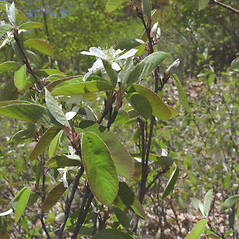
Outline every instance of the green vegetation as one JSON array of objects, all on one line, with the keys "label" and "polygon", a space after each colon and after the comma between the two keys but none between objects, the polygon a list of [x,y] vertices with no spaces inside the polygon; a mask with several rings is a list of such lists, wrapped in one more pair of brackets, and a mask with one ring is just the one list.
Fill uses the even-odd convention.
[{"label": "green vegetation", "polygon": [[19,1],[15,3],[0,2],[2,17],[0,25],[1,40],[0,53],[2,60],[0,64],[1,83],[0,106],[1,143],[0,154],[0,238],[169,238],[238,238],[239,198],[238,184],[239,128],[239,89],[238,85],[239,59],[238,55],[239,13],[239,4],[237,0],[220,2],[215,0],[175,1],[128,0],[93,1],[43,1]]}]

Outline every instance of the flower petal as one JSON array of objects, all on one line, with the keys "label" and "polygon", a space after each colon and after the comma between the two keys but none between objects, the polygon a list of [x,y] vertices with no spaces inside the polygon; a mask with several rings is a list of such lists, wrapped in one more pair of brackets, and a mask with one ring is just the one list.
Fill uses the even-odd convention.
[{"label": "flower petal", "polygon": [[135,49],[132,49],[130,50],[119,57],[118,56],[117,60],[126,59],[135,55],[135,53],[139,50]]},{"label": "flower petal", "polygon": [[120,71],[121,69],[118,63],[114,62],[113,62],[111,66],[112,66],[112,70],[113,69],[116,71]]}]

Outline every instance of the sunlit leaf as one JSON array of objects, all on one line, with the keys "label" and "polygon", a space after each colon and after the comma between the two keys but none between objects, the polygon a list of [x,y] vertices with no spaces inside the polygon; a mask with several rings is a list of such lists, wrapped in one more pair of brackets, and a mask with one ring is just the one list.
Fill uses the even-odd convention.
[{"label": "sunlit leaf", "polygon": [[162,196],[162,198],[165,198],[168,194],[169,196],[170,191],[171,193],[176,183],[177,179],[179,175],[179,170],[177,166],[176,166],[174,171],[172,173],[171,177],[170,177],[165,189],[164,192]]},{"label": "sunlit leaf", "polygon": [[19,29],[33,29],[42,28],[43,26],[43,24],[36,22],[26,22],[22,24],[19,26]]},{"label": "sunlit leaf", "polygon": [[167,53],[163,52],[156,52],[151,54],[146,57],[138,64],[136,66],[129,75],[129,76],[126,82],[127,86],[129,86],[136,82],[143,77],[151,73],[155,68],[159,66],[168,55]]},{"label": "sunlit leaf", "polygon": [[13,61],[6,61],[8,62],[4,62],[0,64],[0,74],[3,73],[13,71],[18,67],[19,67],[19,64]]},{"label": "sunlit leaf", "polygon": [[34,147],[29,156],[29,158],[31,161],[37,158],[49,145],[52,140],[57,134],[60,130],[61,129],[53,126],[48,129],[47,130],[41,137],[37,143]]},{"label": "sunlit leaf", "polygon": [[204,209],[204,205],[199,199],[195,198],[192,198],[190,199],[193,206],[193,207],[205,217],[206,217],[204,212],[205,210]]},{"label": "sunlit leaf", "polygon": [[239,69],[239,57],[238,57],[234,59],[231,64],[231,69],[236,70],[234,69]]},{"label": "sunlit leaf", "polygon": [[130,88],[129,92],[135,91],[142,95],[147,99],[150,104],[152,108],[152,115],[153,115],[160,119],[167,120],[172,116],[172,113],[170,109],[162,100],[158,95],[149,89],[145,87],[140,85],[135,84]]},{"label": "sunlit leaf", "polygon": [[129,153],[122,143],[119,140],[113,132],[107,130],[107,128],[103,126],[97,124],[93,121],[82,121],[79,126],[85,131],[90,131],[95,133],[103,140],[107,147],[110,152],[111,156],[112,159],[116,168],[117,173],[119,176],[126,177],[128,178],[132,176],[134,171],[134,165],[133,160]]},{"label": "sunlit leaf", "polygon": [[90,132],[86,132],[83,136],[82,143],[82,151],[83,161],[91,190],[97,200],[106,205],[110,205],[113,202],[117,195],[118,189],[118,177],[116,173],[115,166],[112,159],[107,147],[103,141],[94,133]]},{"label": "sunlit leaf", "polygon": [[14,77],[14,81],[16,88],[20,91],[21,91],[25,88],[26,84],[26,65],[23,65],[15,72]]},{"label": "sunlit leaf", "polygon": [[112,89],[112,88],[111,84],[105,81],[92,81],[88,82],[83,82],[61,86],[62,85],[58,85],[56,89],[55,87],[51,92],[53,96],[62,95],[64,95],[69,96],[82,94],[95,92],[108,90]]},{"label": "sunlit leaf", "polygon": [[16,206],[15,213],[15,222],[19,222],[18,221],[22,215],[25,209],[28,202],[28,201],[30,194],[31,190],[28,188],[26,188],[22,193],[20,196]]},{"label": "sunlit leaf", "polygon": [[207,218],[208,216],[211,205],[213,194],[213,189],[212,189],[208,191],[205,196],[204,201],[204,213]]},{"label": "sunlit leaf", "polygon": [[53,156],[55,153],[59,145],[59,141],[63,133],[62,129],[54,138],[51,142],[49,146],[48,154],[49,158],[53,157]]},{"label": "sunlit leaf", "polygon": [[235,202],[239,201],[239,194],[232,196],[228,198],[224,201],[222,205],[222,209],[223,211],[228,209],[232,207],[234,203],[237,203]]},{"label": "sunlit leaf", "polygon": [[128,2],[128,0],[109,0],[106,5],[106,10],[109,12],[111,12],[115,10],[119,7],[125,2]]},{"label": "sunlit leaf", "polygon": [[64,155],[62,156],[55,156],[50,159],[46,162],[46,167],[59,168],[63,167],[76,166],[80,166],[82,164],[81,161],[81,160],[78,156],[74,157],[70,155]]},{"label": "sunlit leaf", "polygon": [[193,228],[189,235],[186,235],[188,236],[184,239],[199,239],[207,223],[207,219],[203,219],[198,222],[197,223]]},{"label": "sunlit leaf", "polygon": [[201,10],[208,6],[208,4],[210,0],[195,0],[196,7],[200,10]]},{"label": "sunlit leaf", "polygon": [[68,121],[65,116],[65,115],[58,104],[58,103],[47,89],[45,87],[45,98],[47,107],[51,114],[55,119],[58,122],[62,125],[67,127],[70,128],[70,125]]},{"label": "sunlit leaf", "polygon": [[50,124],[51,122],[53,123],[54,121],[49,112],[47,108],[43,106],[25,101],[22,101],[13,100],[9,101],[6,101],[0,102],[0,114],[1,114],[8,117],[24,121],[35,122],[33,123],[39,122],[46,123]]},{"label": "sunlit leaf", "polygon": [[53,50],[51,46],[46,42],[42,40],[36,39],[29,39],[24,42],[24,46],[25,45],[34,49],[44,54],[51,56],[53,55]]}]

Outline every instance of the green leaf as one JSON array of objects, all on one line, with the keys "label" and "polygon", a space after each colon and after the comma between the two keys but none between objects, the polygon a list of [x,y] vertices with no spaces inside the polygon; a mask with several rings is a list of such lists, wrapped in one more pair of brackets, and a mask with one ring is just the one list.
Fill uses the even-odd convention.
[{"label": "green leaf", "polygon": [[124,2],[128,2],[128,0],[109,0],[106,5],[106,9],[108,12],[112,12],[122,5]]},{"label": "green leaf", "polygon": [[107,128],[103,126],[97,124],[93,121],[82,121],[79,126],[85,131],[90,131],[95,133],[103,140],[107,147],[110,152],[111,156],[112,159],[116,168],[116,171],[119,176],[130,178],[133,175],[134,171],[134,165],[133,160],[126,148],[124,146],[116,136],[113,132],[107,130]]},{"label": "green leaf", "polygon": [[179,175],[179,170],[177,166],[176,166],[174,171],[173,171],[171,176],[168,182],[164,192],[162,196],[162,198],[164,198],[169,195],[169,194],[173,189],[176,183],[177,179]]},{"label": "green leaf", "polygon": [[[52,189],[48,194],[45,199],[42,206],[42,210],[44,213],[50,210],[58,201],[62,196],[66,190],[68,188],[64,187],[63,182],[62,182],[53,187]],[[71,180],[68,180],[69,185],[72,181],[70,183],[69,181]]]},{"label": "green leaf", "polygon": [[140,94],[136,92],[137,93],[131,93],[127,98],[130,103],[132,106],[143,118],[148,119],[151,117],[152,113],[152,109],[151,105],[147,99],[147,98]]},{"label": "green leaf", "polygon": [[58,103],[47,89],[45,87],[45,95],[46,105],[51,114],[55,119],[58,122],[62,125],[67,127],[70,128],[70,125],[63,112],[58,104]]},{"label": "green leaf", "polygon": [[16,207],[15,212],[15,222],[19,222],[18,221],[22,215],[25,209],[28,202],[28,201],[30,194],[31,190],[29,188],[25,188],[25,189],[21,194]]},{"label": "green leaf", "polygon": [[196,7],[200,10],[201,10],[208,6],[208,4],[210,0],[195,0]]},{"label": "green leaf", "polygon": [[189,113],[191,112],[191,109],[188,103],[186,95],[182,86],[179,79],[178,78],[176,74],[173,75],[173,76],[175,80],[179,94],[182,102],[186,111]]},{"label": "green leaf", "polygon": [[29,22],[26,22],[20,25],[19,28],[20,29],[33,29],[42,28],[43,26],[43,24],[36,22],[31,22],[33,21]]},{"label": "green leaf", "polygon": [[6,83],[3,89],[2,88],[0,99],[1,101],[14,100],[18,98],[18,95],[19,93],[16,87],[15,88],[14,80],[10,80],[7,84]]},{"label": "green leaf", "polygon": [[224,211],[232,207],[234,203],[238,202],[239,200],[239,194],[232,196],[228,198],[223,202],[222,206],[222,210]]},{"label": "green leaf", "polygon": [[44,54],[51,56],[53,55],[53,50],[51,46],[46,42],[42,40],[36,39],[29,39],[24,42],[25,45],[34,49]]},{"label": "green leaf", "polygon": [[231,68],[232,70],[239,69],[239,57],[238,57],[234,59],[231,64]]},{"label": "green leaf", "polygon": [[8,117],[24,121],[34,122],[35,123],[39,122],[44,123],[54,123],[54,121],[49,112],[47,108],[43,106],[25,101],[22,101],[13,100],[9,101],[6,101],[0,102],[0,114],[1,114]]},{"label": "green leaf", "polygon": [[61,156],[55,156],[50,159],[46,162],[46,167],[57,168],[72,166],[78,166],[82,165],[81,160],[78,156],[74,155],[74,157],[70,155],[65,155]]},{"label": "green leaf", "polygon": [[116,205],[118,200],[120,199],[124,205],[128,208],[132,210],[138,215],[142,218],[144,219],[145,217],[145,212],[141,204],[134,193],[128,186],[125,182],[120,182],[119,185],[119,189],[118,196],[115,201]]},{"label": "green leaf", "polygon": [[96,92],[108,90],[112,89],[112,85],[105,81],[91,81],[89,82],[82,82],[73,84],[65,85],[64,86],[58,85],[57,88],[54,88],[51,93],[55,96],[62,95],[69,96],[82,94]]},{"label": "green leaf", "polygon": [[117,76],[118,78],[116,71],[112,68],[111,63],[107,60],[102,59],[103,64],[106,71],[110,79],[111,84],[113,89],[116,87],[117,81]]},{"label": "green leaf", "polygon": [[193,228],[189,235],[186,235],[188,236],[184,239],[199,239],[207,223],[207,219],[203,219],[198,222],[197,223]]},{"label": "green leaf", "polygon": [[204,209],[204,205],[203,204],[199,199],[195,198],[192,198],[190,199],[192,204],[196,210],[202,214],[202,215],[206,217],[204,212],[205,210]]},{"label": "green leaf", "polygon": [[142,9],[144,14],[148,17],[152,16],[151,15],[152,5],[151,0],[142,0]]},{"label": "green leaf", "polygon": [[5,34],[6,36],[7,32],[13,29],[12,25],[8,24],[3,24],[5,25],[1,25],[0,28],[0,40]]},{"label": "green leaf", "polygon": [[113,161],[107,147],[103,141],[94,133],[90,132],[86,132],[83,136],[82,143],[82,151],[83,161],[90,187],[92,192],[96,198],[98,200],[105,205],[109,205],[113,202],[117,195],[118,189],[118,178]]},{"label": "green leaf", "polygon": [[207,218],[210,210],[210,208],[211,204],[213,195],[213,189],[209,190],[206,194],[204,198],[204,213]]},{"label": "green leaf", "polygon": [[49,146],[48,155],[49,158],[52,158],[54,155],[56,151],[59,146],[59,142],[61,137],[63,133],[63,130],[61,130],[54,138],[51,142]]},{"label": "green leaf", "polygon": [[4,62],[0,64],[0,74],[3,73],[13,71],[18,67],[19,67],[19,64],[13,61],[6,61],[8,62]]},{"label": "green leaf", "polygon": [[130,223],[129,217],[127,215],[124,211],[119,208],[115,207],[114,210],[114,212],[120,224],[127,229],[129,229]]},{"label": "green leaf", "polygon": [[125,49],[127,51],[133,48],[135,48],[142,45],[145,45],[145,42],[140,39],[136,38],[132,38],[134,39],[128,39],[121,42],[117,45],[116,45],[115,49],[119,49],[123,50]]},{"label": "green leaf", "polygon": [[146,57],[138,64],[136,66],[129,75],[129,77],[126,82],[127,85],[129,86],[136,82],[143,77],[149,74],[157,67],[158,67],[169,54],[168,54],[164,52],[156,52],[151,54]]},{"label": "green leaf", "polygon": [[7,11],[7,15],[9,20],[11,24],[15,27],[16,19],[16,12],[15,3],[13,2],[10,6]]},{"label": "green leaf", "polygon": [[14,77],[14,81],[16,88],[20,91],[21,91],[25,88],[26,84],[26,65],[23,65],[15,72]]},{"label": "green leaf", "polygon": [[158,95],[149,89],[145,87],[140,85],[135,84],[130,88],[129,92],[135,91],[144,96],[149,102],[152,108],[152,115],[153,115],[160,119],[167,120],[172,116],[172,113],[170,109],[162,100]]},{"label": "green leaf", "polygon": [[37,158],[49,145],[52,140],[57,134],[60,130],[61,129],[53,126],[48,129],[47,130],[41,137],[37,143],[34,147],[29,156],[29,158],[31,161]]}]

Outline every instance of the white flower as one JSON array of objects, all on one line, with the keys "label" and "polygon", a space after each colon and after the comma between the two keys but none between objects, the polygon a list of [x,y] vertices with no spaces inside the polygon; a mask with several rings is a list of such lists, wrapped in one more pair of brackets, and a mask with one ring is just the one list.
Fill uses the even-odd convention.
[{"label": "white flower", "polygon": [[96,56],[96,60],[92,67],[88,69],[88,73],[84,76],[84,80],[85,79],[92,74],[100,70],[103,70],[104,72],[104,68],[102,60],[108,60],[111,64],[112,69],[114,69],[116,71],[120,71],[121,69],[121,67],[126,59],[131,57],[134,56],[137,51],[136,49],[132,49],[121,55],[119,55],[125,51],[123,50],[118,49],[116,50],[112,48],[112,47],[108,49],[102,49],[99,47],[91,47],[89,50],[89,52],[85,51],[82,51],[81,54],[92,56]]},{"label": "white flower", "polygon": [[67,180],[66,175],[68,171],[73,170],[76,168],[74,167],[67,167],[63,168],[59,168],[57,169],[58,171],[62,176],[63,177],[59,180],[63,182],[64,187],[68,188],[66,187],[68,187],[68,183]]}]

